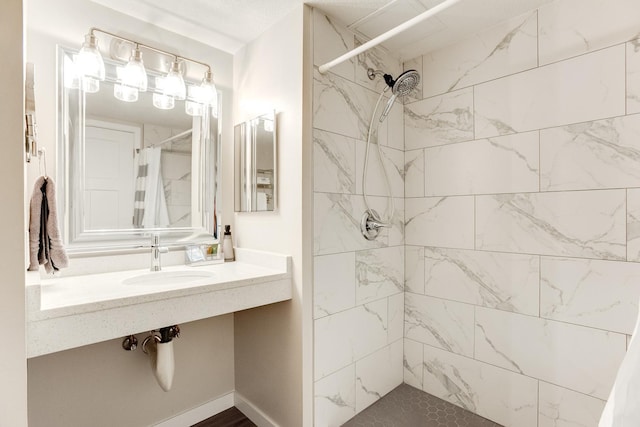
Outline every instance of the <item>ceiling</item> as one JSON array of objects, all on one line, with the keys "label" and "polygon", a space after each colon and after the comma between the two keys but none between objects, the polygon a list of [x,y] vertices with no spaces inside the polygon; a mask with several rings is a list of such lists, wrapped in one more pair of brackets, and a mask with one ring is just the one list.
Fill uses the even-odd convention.
[{"label": "ceiling", "polygon": [[[174,32],[200,41],[224,51],[234,54],[244,45],[256,38],[302,3],[308,3],[340,21],[356,33],[372,38],[396,26],[438,4],[445,0],[218,0],[193,0],[178,2],[174,0],[91,0],[100,4]],[[463,0],[434,17],[425,21],[386,41],[383,45],[401,60],[410,59],[452,43],[504,20],[532,10],[552,0]]]}]

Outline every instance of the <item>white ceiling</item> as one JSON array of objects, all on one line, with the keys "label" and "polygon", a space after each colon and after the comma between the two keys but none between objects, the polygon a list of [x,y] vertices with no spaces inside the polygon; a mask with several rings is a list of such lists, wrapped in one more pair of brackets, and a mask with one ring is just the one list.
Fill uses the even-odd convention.
[{"label": "white ceiling", "polygon": [[[302,3],[308,3],[340,21],[355,32],[372,38],[442,2],[443,0],[216,0],[193,0],[177,2],[173,0],[91,0],[103,5],[174,32],[200,41],[232,54],[248,42],[252,41]],[[403,61],[447,45],[504,20],[534,9],[552,0],[464,0],[432,18],[419,24],[382,44]]]}]

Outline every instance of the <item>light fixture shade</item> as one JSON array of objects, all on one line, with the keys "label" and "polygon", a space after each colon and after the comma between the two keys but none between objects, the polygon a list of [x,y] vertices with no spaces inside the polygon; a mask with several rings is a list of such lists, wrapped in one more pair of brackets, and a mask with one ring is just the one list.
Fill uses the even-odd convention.
[{"label": "light fixture shade", "polygon": [[98,42],[96,36],[90,33],[85,36],[85,41],[80,50],[76,59],[79,71],[83,76],[101,81],[104,81],[105,77],[105,68],[102,56],[101,55],[97,46]]},{"label": "light fixture shade", "polygon": [[193,101],[186,100],[188,101],[185,101],[185,113],[191,116],[202,116],[204,105]]},{"label": "light fixture shade", "polygon": [[165,110],[173,109],[175,105],[175,100],[173,97],[157,93],[153,93],[153,104],[156,108],[160,109]]},{"label": "light fixture shade", "polygon": [[145,67],[144,66],[142,58],[142,53],[137,46],[132,52],[131,58],[122,71],[122,78],[121,80],[122,84],[136,89],[144,93],[148,87],[148,79]]},{"label": "light fixture shade", "polygon": [[114,97],[122,101],[127,102],[136,102],[138,99],[139,93],[138,89],[122,84],[114,84]]},{"label": "light fixture shade", "polygon": [[185,104],[185,111],[188,115],[193,116],[201,116],[203,111],[204,106],[201,101],[202,95],[201,96],[202,90],[201,86],[197,86],[187,85],[187,91],[188,95]]},{"label": "light fixture shade", "polygon": [[171,68],[164,80],[163,94],[174,98],[180,100],[186,99],[186,86],[180,70],[178,61],[174,60],[172,64]]},{"label": "light fixture shade", "polygon": [[100,80],[90,77],[83,77],[82,79],[81,77],[83,91],[89,93],[95,93],[99,91],[100,87]]},{"label": "light fixture shade", "polygon": [[207,105],[217,105],[217,91],[212,77],[212,73],[209,69],[205,74],[205,75],[200,86],[200,102]]}]

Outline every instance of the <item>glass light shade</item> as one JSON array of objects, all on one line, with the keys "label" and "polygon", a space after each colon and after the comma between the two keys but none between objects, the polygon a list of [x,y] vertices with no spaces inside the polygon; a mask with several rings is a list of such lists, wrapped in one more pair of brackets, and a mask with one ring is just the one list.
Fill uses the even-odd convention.
[{"label": "glass light shade", "polygon": [[199,102],[204,104],[211,105],[217,104],[217,91],[215,85],[213,81],[211,70],[207,70],[200,86],[200,98]]},{"label": "glass light shade", "polygon": [[186,86],[183,78],[180,72],[179,64],[176,59],[172,64],[171,68],[164,80],[163,94],[166,96],[170,96],[180,100],[186,99]]},{"label": "glass light shade", "polygon": [[153,93],[153,104],[156,108],[160,109],[165,110],[173,109],[175,105],[175,100],[173,97],[157,93]]},{"label": "glass light shade", "polygon": [[185,111],[188,115],[193,116],[198,116],[202,115],[204,107],[203,103],[201,102],[202,94],[202,88],[199,86],[194,86],[188,85],[187,90],[188,96],[185,102]]},{"label": "glass light shade", "polygon": [[90,77],[85,76],[81,78],[82,82],[82,87],[85,92],[90,93],[95,93],[99,91],[100,87],[100,80]]},{"label": "glass light shade", "polygon": [[96,36],[90,33],[85,36],[85,40],[77,56],[76,61],[79,71],[83,76],[88,77],[102,81],[105,79],[105,68],[102,56],[101,55],[97,46],[97,41]]},{"label": "glass light shade", "polygon": [[121,84],[114,84],[114,94],[115,98],[125,102],[135,102],[138,100],[139,92],[136,88]]},{"label": "glass light shade", "polygon": [[145,92],[148,87],[148,77],[143,63],[141,51],[136,47],[133,51],[130,59],[122,71],[121,82],[124,85],[137,89],[138,91]]},{"label": "glass light shade", "polygon": [[185,101],[185,111],[188,115],[193,116],[201,116],[204,108],[203,104],[198,103],[193,101],[187,101],[189,100]]}]

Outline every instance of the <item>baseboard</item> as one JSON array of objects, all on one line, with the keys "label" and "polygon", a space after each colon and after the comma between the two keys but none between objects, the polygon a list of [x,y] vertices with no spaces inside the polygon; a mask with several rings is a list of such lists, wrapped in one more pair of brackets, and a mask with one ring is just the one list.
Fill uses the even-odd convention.
[{"label": "baseboard", "polygon": [[235,392],[234,397],[235,406],[248,418],[255,424],[259,427],[279,427],[277,423],[272,420],[263,412],[259,409],[253,404],[237,392]]},{"label": "baseboard", "polygon": [[[231,392],[218,398],[191,409],[167,420],[161,422],[155,425],[155,427],[189,427],[234,406],[235,399],[234,392]],[[252,418],[247,415],[250,419]]]}]

